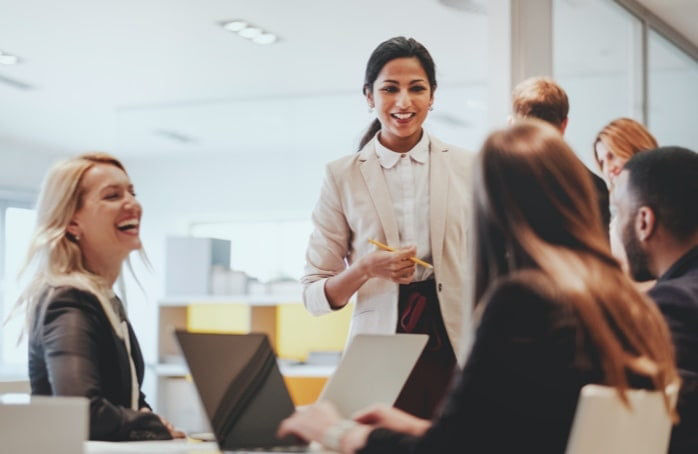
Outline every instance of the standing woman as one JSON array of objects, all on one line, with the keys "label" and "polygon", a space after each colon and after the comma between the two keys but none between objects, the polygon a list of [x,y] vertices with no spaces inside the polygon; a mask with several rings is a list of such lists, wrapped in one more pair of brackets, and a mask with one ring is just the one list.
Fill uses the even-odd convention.
[{"label": "standing woman", "polygon": [[144,364],[138,342],[120,300],[111,290],[130,252],[141,249],[139,227],[142,209],[135,197],[133,186],[122,164],[110,155],[94,152],[58,163],[49,172],[43,183],[37,208],[37,222],[26,262],[37,265],[35,275],[19,299],[18,307],[25,306],[29,336],[29,374],[33,395],[82,396],[89,398],[90,439],[110,441],[177,438],[184,436],[151,411],[140,388],[144,373]]},{"label": "standing woman", "polygon": [[[328,164],[319,200],[313,212],[314,229],[307,248],[303,298],[306,308],[316,316],[344,307],[355,292],[357,296],[349,337],[359,334],[426,333],[431,338],[396,403],[396,407],[429,419],[446,391],[457,359],[464,355],[463,328],[469,320],[466,246],[469,191],[468,179],[470,160],[464,150],[444,144],[421,128],[433,104],[436,85],[434,62],[424,46],[412,38],[396,37],[381,43],[372,53],[367,64],[363,89],[369,108],[377,117],[361,141],[359,152]],[[370,242],[371,238],[394,248],[395,252],[377,250]],[[433,269],[414,265],[411,256],[433,264]]]}]

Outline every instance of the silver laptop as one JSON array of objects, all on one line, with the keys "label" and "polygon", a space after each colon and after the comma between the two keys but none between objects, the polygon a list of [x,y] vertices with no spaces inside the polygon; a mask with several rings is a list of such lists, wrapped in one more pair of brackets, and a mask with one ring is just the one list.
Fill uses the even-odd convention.
[{"label": "silver laptop", "polygon": [[361,334],[354,337],[343,355],[338,367],[324,388],[318,400],[326,400],[334,404],[342,416],[349,418],[356,412],[376,403],[393,405],[408,378],[428,340],[428,336],[423,334],[368,335]]},{"label": "silver laptop", "polygon": [[[275,356],[266,335],[257,333],[240,335],[232,334],[191,333],[178,330],[176,336],[190,371],[218,444],[222,450],[265,449],[301,450],[307,448],[291,437],[279,440],[275,435],[281,421],[292,414],[295,409],[278,367]],[[324,390],[322,397],[334,403],[344,416],[379,401],[391,405],[397,397],[427,341],[428,335],[357,335],[348,347],[337,369]]]},{"label": "silver laptop", "polygon": [[88,438],[88,426],[89,422],[88,405],[88,399],[83,397],[65,397],[31,396],[24,394],[6,394],[0,396],[0,451],[4,453],[44,453],[71,454],[83,452],[85,442]]}]

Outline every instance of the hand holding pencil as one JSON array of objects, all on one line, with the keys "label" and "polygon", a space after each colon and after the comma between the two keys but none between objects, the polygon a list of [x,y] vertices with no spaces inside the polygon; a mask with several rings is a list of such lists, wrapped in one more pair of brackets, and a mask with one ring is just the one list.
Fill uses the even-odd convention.
[{"label": "hand holding pencil", "polygon": [[380,248],[360,258],[360,267],[368,278],[380,278],[390,280],[399,284],[407,284],[412,283],[416,267],[416,263],[410,259],[416,255],[416,246],[409,247],[387,251]]},{"label": "hand holding pencil", "polygon": [[[382,243],[372,239],[368,239],[368,242],[374,245],[383,250],[395,253],[396,249],[386,245]],[[417,264],[429,269],[431,269],[434,267],[432,265],[413,256],[408,259]]]}]

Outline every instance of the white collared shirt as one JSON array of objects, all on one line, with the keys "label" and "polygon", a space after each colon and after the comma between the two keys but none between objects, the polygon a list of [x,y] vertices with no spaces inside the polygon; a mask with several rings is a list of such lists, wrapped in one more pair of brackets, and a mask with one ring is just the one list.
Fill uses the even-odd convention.
[{"label": "white collared shirt", "polygon": [[[430,226],[429,167],[429,149],[430,143],[428,134],[424,131],[420,140],[412,149],[404,153],[395,152],[382,145],[378,139],[380,131],[374,136],[375,148],[388,188],[398,226],[400,245],[402,247],[417,245],[417,257],[432,264],[432,254],[430,240]],[[434,271],[417,265],[413,281],[420,281],[430,278]]]}]

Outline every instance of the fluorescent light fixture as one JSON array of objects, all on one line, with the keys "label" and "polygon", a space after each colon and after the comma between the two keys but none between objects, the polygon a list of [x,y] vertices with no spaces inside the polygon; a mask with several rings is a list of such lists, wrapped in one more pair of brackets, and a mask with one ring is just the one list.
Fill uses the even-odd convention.
[{"label": "fluorescent light fixture", "polygon": [[236,19],[231,21],[225,22],[222,24],[223,28],[229,31],[234,32],[238,32],[246,28],[248,25],[246,21]]},{"label": "fluorescent light fixture", "polygon": [[2,51],[0,51],[0,64],[9,65],[14,65],[18,63],[19,63],[19,59],[17,56],[6,53]]},{"label": "fluorescent light fixture", "polygon": [[264,45],[272,44],[278,42],[279,38],[276,34],[269,32],[242,19],[234,19],[232,20],[222,21],[218,23],[223,29],[235,33],[241,37],[252,41],[257,44]]},{"label": "fluorescent light fixture", "polygon": [[272,44],[278,40],[277,36],[271,33],[262,33],[264,34],[259,35],[252,39],[253,42],[263,45]]}]

